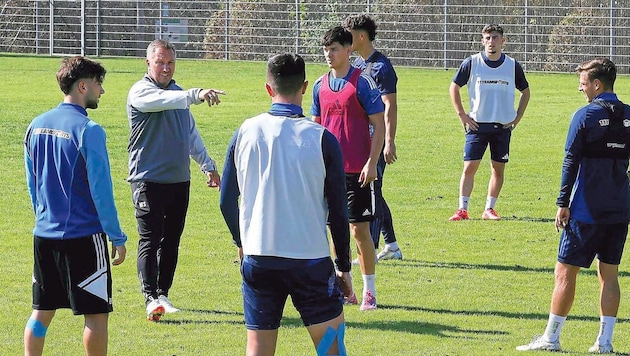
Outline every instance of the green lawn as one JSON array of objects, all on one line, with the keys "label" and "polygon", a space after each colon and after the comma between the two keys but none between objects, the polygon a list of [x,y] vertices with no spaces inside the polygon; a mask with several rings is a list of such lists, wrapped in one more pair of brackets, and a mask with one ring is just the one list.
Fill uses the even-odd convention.
[{"label": "green lawn", "polygon": [[[403,261],[387,261],[377,265],[378,311],[360,313],[357,307],[345,307],[347,323],[346,345],[350,355],[515,355],[514,348],[544,331],[552,289],[558,237],[553,226],[565,135],[572,112],[586,103],[583,95],[577,91],[577,75],[528,73],[532,97],[523,121],[514,132],[505,185],[496,209],[505,218],[498,222],[481,221],[489,174],[489,160],[483,161],[470,204],[471,220],[455,223],[446,221],[457,207],[458,187],[462,164],[463,130],[451,106],[447,90],[455,71],[397,67],[399,79],[398,161],[386,171],[384,193],[394,215],[397,238],[405,256]],[[246,340],[236,251],[218,208],[218,192],[205,187],[204,178],[193,161],[191,202],[175,282],[169,296],[183,312],[164,316],[162,323],[147,323],[135,265],[137,233],[126,173],[128,126],[125,108],[127,89],[144,74],[145,66],[143,59],[100,58],[108,70],[99,109],[90,112],[91,118],[103,125],[107,133],[116,200],[123,229],[129,234],[127,261],[113,270],[115,311],[110,315],[110,355],[244,355]],[[0,92],[0,121],[4,129],[0,141],[0,179],[5,185],[0,206],[0,267],[0,355],[22,355],[22,334],[31,309],[32,234],[33,215],[24,181],[22,141],[27,124],[37,115],[57,105],[63,99],[54,77],[60,58],[12,56],[0,54],[0,80],[5,86]],[[264,89],[265,63],[179,60],[175,77],[183,87],[213,87],[228,92],[219,107],[193,106],[197,124],[210,153],[222,167],[228,141],[243,119],[268,110],[270,102]],[[598,283],[594,269],[581,272],[574,307],[563,330],[562,346],[570,354],[585,354],[598,333]],[[82,355],[82,320],[61,309],[49,329],[45,350],[46,355]],[[295,309],[288,303],[279,336],[277,355],[313,355],[314,349]],[[623,297],[613,343],[618,352],[630,353],[630,302]],[[630,101],[630,76],[621,76],[615,88],[622,100]],[[630,275],[624,259],[620,268],[622,293],[630,289]],[[328,69],[322,65],[308,65],[308,76],[311,84]],[[352,271],[359,290],[361,277],[358,268]],[[309,89],[303,103],[307,113],[311,101]]]}]

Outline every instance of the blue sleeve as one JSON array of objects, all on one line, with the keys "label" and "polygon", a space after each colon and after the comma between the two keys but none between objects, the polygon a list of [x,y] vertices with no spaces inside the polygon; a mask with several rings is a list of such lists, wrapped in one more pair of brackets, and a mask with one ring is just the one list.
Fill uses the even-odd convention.
[{"label": "blue sleeve", "polygon": [[336,258],[335,263],[340,271],[347,272],[351,270],[350,259],[350,240],[345,181],[345,177],[342,153],[338,142],[334,135],[325,129],[322,138],[322,150],[326,172],[324,191],[328,206],[329,212],[328,220],[336,254]]},{"label": "blue sleeve", "polygon": [[397,92],[397,87],[396,89],[398,79],[395,71],[393,67],[390,62],[384,60],[378,68],[377,72],[373,76],[378,86],[381,95],[385,95],[392,94]]},{"label": "blue sleeve", "polygon": [[555,205],[561,207],[569,207],[572,191],[576,180],[582,157],[583,144],[582,133],[583,120],[585,119],[586,109],[582,108],[574,114],[568,131],[565,147],[565,156],[563,161],[560,188],[560,192]]},{"label": "blue sleeve", "polygon": [[515,60],[515,86],[519,91],[523,91],[529,87],[528,81],[526,79],[523,69],[521,65],[518,61]]},{"label": "blue sleeve", "polygon": [[28,134],[24,141],[24,158],[27,188],[29,193],[33,209],[34,212],[36,208],[36,195],[35,176],[33,170],[33,163],[29,153],[27,140],[30,138]]},{"label": "blue sleeve", "polygon": [[359,79],[357,85],[357,96],[360,103],[368,115],[372,115],[377,113],[384,112],[384,104],[382,100],[380,92],[375,81],[371,77],[366,74],[362,74]]},{"label": "blue sleeve", "polygon": [[238,185],[237,174],[234,157],[236,140],[239,132],[238,129],[233,136],[227,150],[224,166],[224,169],[221,181],[220,198],[219,202],[221,211],[225,221],[232,235],[233,241],[238,247],[242,247],[239,226],[239,211],[238,200],[240,195],[240,191]]},{"label": "blue sleeve", "polygon": [[107,235],[114,246],[120,246],[126,243],[127,237],[121,229],[117,211],[114,200],[112,180],[110,170],[110,165],[106,145],[106,139],[105,132],[102,127],[92,121],[86,126],[82,137],[81,152],[86,161],[87,175],[91,194],[102,228]]},{"label": "blue sleeve", "polygon": [[319,78],[315,83],[313,87],[312,96],[312,101],[310,109],[310,112],[309,112],[311,116],[321,116],[321,111],[319,99],[319,95],[321,84],[322,78]]},{"label": "blue sleeve", "polygon": [[472,57],[469,56],[463,61],[454,76],[453,81],[456,84],[460,87],[462,87],[466,85],[467,84],[470,77],[471,65]]}]

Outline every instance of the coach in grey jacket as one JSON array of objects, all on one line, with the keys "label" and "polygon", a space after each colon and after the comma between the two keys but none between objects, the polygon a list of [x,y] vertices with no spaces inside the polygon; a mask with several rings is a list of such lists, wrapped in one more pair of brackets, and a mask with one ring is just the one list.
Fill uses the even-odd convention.
[{"label": "coach in grey jacket", "polygon": [[210,158],[195,125],[194,119],[189,109],[190,105],[205,102],[210,106],[221,103],[217,95],[226,94],[220,90],[193,88],[185,91],[172,80],[175,69],[176,51],[171,43],[157,39],[148,45],[146,58],[147,74],[130,89],[127,101],[127,112],[130,126],[129,155],[129,178],[138,226],[139,239],[137,263],[138,274],[149,320],[158,321],[163,314],[178,311],[167,298],[172,285],[178,257],[178,249],[184,226],[189,200],[190,174],[190,156],[196,161],[208,178],[208,187],[219,187],[220,179],[215,162]]}]

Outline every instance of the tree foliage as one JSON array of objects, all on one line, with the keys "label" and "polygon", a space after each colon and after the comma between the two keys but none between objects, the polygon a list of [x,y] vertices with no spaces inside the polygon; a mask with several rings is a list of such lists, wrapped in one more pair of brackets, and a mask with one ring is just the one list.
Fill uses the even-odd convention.
[{"label": "tree foliage", "polygon": [[75,53],[82,45],[88,55],[143,56],[147,43],[156,37],[168,35],[168,21],[181,20],[186,37],[177,44],[179,57],[248,60],[263,60],[275,53],[283,51],[298,52],[310,61],[322,61],[320,38],[327,29],[340,23],[347,15],[368,12],[378,21],[378,31],[376,45],[398,65],[453,68],[465,57],[480,50],[480,30],[486,23],[499,23],[505,28],[507,40],[505,51],[519,60],[527,70],[567,71],[587,56],[609,56],[622,68],[630,66],[630,7],[624,2],[604,2],[593,0],[490,0],[475,4],[465,0],[348,0],[344,1],[332,0],[307,1],[303,0],[249,0],[191,1],[183,0],[139,1],[85,0],[85,25],[82,33],[80,13],[82,1],[0,0],[0,52],[47,53],[52,43],[54,53]]}]

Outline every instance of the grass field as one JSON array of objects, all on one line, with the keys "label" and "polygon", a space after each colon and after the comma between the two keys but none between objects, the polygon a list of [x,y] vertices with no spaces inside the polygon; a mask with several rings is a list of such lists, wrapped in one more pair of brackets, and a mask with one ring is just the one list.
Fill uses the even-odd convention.
[{"label": "grass field", "polygon": [[[528,73],[532,97],[523,121],[514,132],[505,185],[496,209],[505,218],[498,222],[481,221],[489,172],[489,160],[482,163],[470,205],[471,220],[459,223],[447,222],[457,205],[463,138],[462,128],[451,106],[447,91],[454,71],[397,68],[399,79],[398,162],[386,169],[384,193],[394,215],[397,236],[404,254],[403,261],[387,261],[377,265],[378,310],[366,313],[353,306],[345,309],[347,324],[346,346],[351,355],[515,355],[514,347],[543,332],[548,314],[558,236],[553,227],[565,135],[572,112],[585,103],[575,75]],[[99,109],[89,113],[92,119],[103,125],[107,133],[117,205],[123,229],[129,234],[127,261],[114,269],[114,313],[110,315],[110,355],[244,355],[245,337],[236,250],[218,209],[218,192],[205,187],[203,177],[194,163],[190,208],[180,251],[180,261],[170,298],[183,312],[164,317],[162,323],[147,323],[135,267],[137,235],[126,172],[128,127],[125,108],[127,89],[144,74],[145,67],[142,59],[100,58],[108,70]],[[0,142],[0,180],[4,185],[0,210],[0,355],[22,355],[22,332],[31,310],[32,233],[33,215],[24,181],[22,141],[27,124],[37,115],[57,105],[62,98],[54,77],[60,58],[0,55],[0,81],[6,86],[0,92],[0,121],[4,127]],[[193,106],[197,124],[210,153],[222,168],[226,147],[233,132],[244,119],[269,109],[270,102],[264,89],[265,63],[179,60],[175,77],[183,87],[211,87],[225,90],[228,94],[219,107]],[[574,306],[563,331],[561,342],[568,354],[585,354],[598,333],[598,283],[594,269],[581,272]],[[82,355],[82,320],[61,309],[49,329],[45,350],[46,355]],[[277,355],[314,355],[313,347],[295,309],[288,303],[279,336]],[[624,256],[621,266],[622,302],[613,340],[616,351],[630,353],[630,301],[626,296],[630,288],[630,277]],[[630,78],[624,75],[617,80],[616,90],[622,100],[630,101]],[[327,70],[324,66],[308,65],[310,83]],[[358,268],[352,271],[356,281],[361,281]],[[304,105],[307,113],[311,95],[306,95]]]}]

